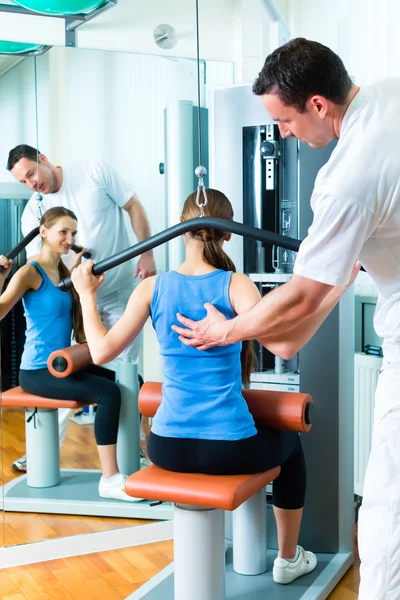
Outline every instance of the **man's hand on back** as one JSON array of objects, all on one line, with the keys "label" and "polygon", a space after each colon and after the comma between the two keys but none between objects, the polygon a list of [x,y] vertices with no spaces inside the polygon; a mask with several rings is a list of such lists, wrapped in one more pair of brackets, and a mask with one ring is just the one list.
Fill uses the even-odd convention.
[{"label": "man's hand on back", "polygon": [[229,334],[232,327],[231,322],[209,302],[204,305],[207,311],[207,315],[202,321],[195,321],[183,316],[179,312],[176,319],[186,327],[180,327],[177,325],[172,325],[172,330],[179,334],[179,338],[182,343],[188,346],[197,347],[198,350],[207,350],[215,346],[222,346],[234,343],[230,338]]}]

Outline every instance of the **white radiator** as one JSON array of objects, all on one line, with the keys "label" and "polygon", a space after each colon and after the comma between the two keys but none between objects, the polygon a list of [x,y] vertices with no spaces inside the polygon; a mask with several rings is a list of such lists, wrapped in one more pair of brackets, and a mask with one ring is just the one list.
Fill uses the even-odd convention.
[{"label": "white radiator", "polygon": [[360,496],[363,496],[363,486],[366,468],[370,452],[373,421],[374,403],[374,399],[377,382],[382,362],[382,358],[361,353],[355,353],[354,368],[354,476],[354,493]]}]

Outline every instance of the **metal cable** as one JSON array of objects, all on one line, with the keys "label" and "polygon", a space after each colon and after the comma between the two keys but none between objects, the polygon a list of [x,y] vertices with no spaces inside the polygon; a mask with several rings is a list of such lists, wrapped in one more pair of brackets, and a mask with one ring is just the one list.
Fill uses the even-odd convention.
[{"label": "metal cable", "polygon": [[201,127],[201,119],[200,108],[201,102],[200,79],[200,53],[199,46],[200,48],[199,35],[199,9],[198,0],[196,0],[196,42],[197,64],[197,96],[198,108],[197,112],[198,130],[198,153],[199,165],[202,165],[202,150]]},{"label": "metal cable", "polygon": [[[199,165],[196,169],[195,173],[199,180],[198,183],[196,199],[196,203],[200,210],[200,217],[204,217],[204,208],[207,204],[207,196],[203,178],[207,173],[207,169],[202,164],[202,145],[201,122],[201,102],[200,79],[200,53],[199,46],[200,48],[199,31],[199,5],[198,0],[196,0],[196,42],[197,64],[197,99],[198,105],[197,109],[198,123],[198,143]],[[203,201],[200,200],[201,193],[203,196]]]},{"label": "metal cable", "polygon": [[35,114],[36,136],[36,153],[37,175],[37,189],[36,193],[37,209],[37,214],[38,222],[40,222],[43,213],[42,206],[42,201],[43,197],[40,193],[39,166],[39,129],[38,106],[38,88],[37,65],[37,57],[35,56],[33,57],[34,63],[34,83],[35,105]]}]

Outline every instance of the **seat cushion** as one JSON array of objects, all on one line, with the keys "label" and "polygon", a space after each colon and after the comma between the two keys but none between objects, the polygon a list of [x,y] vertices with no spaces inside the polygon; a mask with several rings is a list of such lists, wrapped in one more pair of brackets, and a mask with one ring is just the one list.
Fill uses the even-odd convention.
[{"label": "seat cushion", "polygon": [[280,467],[276,467],[267,471],[250,475],[226,475],[222,476],[187,473],[178,473],[160,469],[154,464],[131,475],[126,481],[125,490],[128,495],[135,497],[220,509],[231,511],[235,509],[278,476],[280,472]]},{"label": "seat cushion", "polygon": [[24,392],[20,386],[16,387],[1,393],[0,405],[7,407],[25,407],[48,408],[78,408],[89,405],[92,403],[84,401],[80,402],[71,400],[63,400],[46,398],[34,395]]}]

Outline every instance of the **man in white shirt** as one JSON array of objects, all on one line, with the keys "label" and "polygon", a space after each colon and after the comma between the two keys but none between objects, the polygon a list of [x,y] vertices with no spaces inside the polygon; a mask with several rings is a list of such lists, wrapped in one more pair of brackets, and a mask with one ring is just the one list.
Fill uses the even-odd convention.
[{"label": "man in white shirt", "polygon": [[[98,262],[111,256],[131,245],[123,211],[127,212],[138,241],[142,241],[150,237],[150,229],[145,211],[133,190],[125,182],[111,165],[95,160],[84,160],[64,167],[54,166],[45,155],[39,153],[37,165],[37,149],[27,145],[19,145],[9,152],[7,168],[15,178],[33,192],[39,191],[42,196],[41,207],[42,213],[53,206],[63,206],[73,211],[78,217],[78,233],[76,241],[90,251],[94,261]],[[122,315],[134,286],[133,278],[139,275],[143,279],[156,273],[156,269],[152,251],[142,254],[135,268],[131,260],[107,272],[105,280],[98,295],[98,307],[103,323],[107,328],[111,328]],[[28,202],[23,213],[21,224],[24,237],[38,225],[38,210],[35,192]],[[70,410],[66,409],[59,409],[60,446],[64,440]],[[133,361],[138,362],[140,351],[140,339],[137,339],[122,353],[131,357]],[[27,256],[32,257],[40,252],[40,238],[39,236],[26,247]],[[21,466],[24,471],[24,459],[16,461],[15,468]]]},{"label": "man in white shirt", "polygon": [[318,173],[311,200],[314,218],[306,238],[300,248],[291,280],[267,295],[251,310],[227,322],[210,304],[207,318],[198,323],[179,316],[180,321],[191,330],[174,326],[186,344],[203,349],[247,339],[272,340],[302,322],[307,330],[307,317],[315,313],[334,286],[345,285],[349,280],[355,262],[358,258],[378,287],[379,295],[374,323],[377,334],[384,339],[384,361],[376,393],[372,448],[364,485],[364,493],[358,529],[361,570],[360,600],[400,600],[400,222],[400,118],[400,79],[387,79],[361,89],[352,83],[339,57],[321,44],[298,38],[277,49],[269,56],[253,87],[253,92],[260,96],[272,119],[277,122],[283,139],[292,136],[316,148],[326,146],[332,139],[339,139],[329,161]]}]

